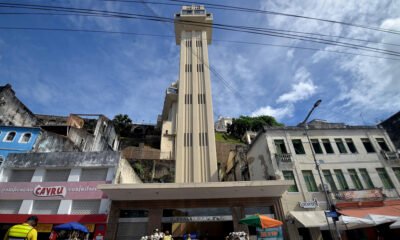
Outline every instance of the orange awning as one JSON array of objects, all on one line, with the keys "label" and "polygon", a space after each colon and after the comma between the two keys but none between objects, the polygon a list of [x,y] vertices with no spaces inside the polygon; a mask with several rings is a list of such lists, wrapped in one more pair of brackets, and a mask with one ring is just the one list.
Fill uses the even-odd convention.
[{"label": "orange awning", "polygon": [[387,206],[378,207],[358,208],[347,209],[343,209],[338,211],[339,212],[343,215],[357,217],[362,218],[369,214],[381,215],[392,216],[396,216],[400,217],[400,205],[385,205]]}]

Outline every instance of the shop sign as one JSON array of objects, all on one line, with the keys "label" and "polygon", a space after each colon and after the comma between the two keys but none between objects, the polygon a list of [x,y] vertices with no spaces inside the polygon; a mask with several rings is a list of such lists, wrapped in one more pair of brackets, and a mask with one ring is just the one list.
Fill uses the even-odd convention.
[{"label": "shop sign", "polygon": [[194,222],[213,222],[228,221],[232,221],[232,216],[228,215],[226,216],[192,216],[172,217],[163,217],[162,220],[163,222],[168,223],[175,223]]},{"label": "shop sign", "polygon": [[268,228],[260,229],[262,228],[257,228],[257,240],[283,240],[283,238],[282,227],[276,227],[274,228]]},{"label": "shop sign", "polygon": [[67,192],[67,191],[66,187],[62,186],[55,186],[43,187],[40,185],[39,185],[34,188],[33,193],[35,196],[42,197],[47,197],[60,196],[65,197]]},{"label": "shop sign", "polygon": [[99,199],[106,198],[106,196],[101,190],[97,189],[97,185],[107,183],[104,181],[93,181],[89,182],[61,182],[57,183],[53,182],[42,182],[38,185],[40,183],[28,182],[0,182],[0,200],[17,200],[21,199],[32,200],[37,200],[45,198],[51,200],[55,200],[64,199],[68,200],[83,199]]},{"label": "shop sign", "polygon": [[36,227],[37,232],[44,232],[42,233],[51,232],[52,230],[53,224],[47,224],[39,223]]},{"label": "shop sign", "polygon": [[367,199],[379,199],[383,198],[383,194],[381,189],[372,189],[368,190],[363,190],[345,191],[341,191],[337,193],[336,194],[336,198],[340,200],[348,200]]},{"label": "shop sign", "polygon": [[308,209],[312,208],[316,208],[320,205],[318,205],[318,201],[315,197],[312,201],[299,202],[299,206],[303,208],[307,208]]}]

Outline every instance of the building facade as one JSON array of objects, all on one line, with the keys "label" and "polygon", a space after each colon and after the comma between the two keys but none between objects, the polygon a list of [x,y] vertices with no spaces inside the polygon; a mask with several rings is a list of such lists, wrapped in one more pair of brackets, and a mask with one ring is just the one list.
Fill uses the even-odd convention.
[{"label": "building facade", "polygon": [[363,194],[363,192],[378,192],[387,199],[398,199],[400,188],[400,160],[387,133],[381,128],[365,126],[350,126],[342,124],[333,124],[319,121],[315,121],[310,123],[308,132],[311,140],[311,146],[302,127],[288,127],[266,128],[264,132],[260,132],[250,146],[247,155],[251,180],[272,180],[279,179],[294,180],[294,183],[282,197],[282,204],[285,212],[287,227],[291,239],[320,239],[323,235],[326,240],[328,233],[325,216],[322,211],[328,208],[326,199],[323,193],[320,179],[313,160],[312,152],[313,150],[320,166],[323,180],[329,192],[330,199],[335,204],[342,201],[344,194]]},{"label": "building facade", "polygon": [[396,148],[398,153],[400,153],[400,111],[398,112],[387,119],[383,121],[378,125],[382,127],[387,131],[387,132]]},{"label": "building facade", "polygon": [[39,217],[40,225],[38,226],[39,240],[48,238],[53,225],[74,221],[85,224],[91,232],[91,240],[96,236],[104,236],[106,231],[107,215],[109,211],[110,201],[104,193],[97,189],[97,185],[114,183],[120,159],[120,153],[108,151],[106,152],[94,152],[86,153],[78,152],[30,153],[10,154],[7,160],[0,169],[0,235],[3,235],[10,226],[24,221],[28,215],[34,214]]},{"label": "building facade", "polygon": [[21,153],[28,152],[34,149],[36,143],[39,136],[41,132],[40,128],[30,127],[24,127],[4,126],[0,126],[0,167],[2,162],[6,159],[9,153]]},{"label": "building facade", "polygon": [[228,117],[219,117],[215,124],[215,131],[220,132],[227,132],[228,128],[228,126],[232,124],[232,118]]}]

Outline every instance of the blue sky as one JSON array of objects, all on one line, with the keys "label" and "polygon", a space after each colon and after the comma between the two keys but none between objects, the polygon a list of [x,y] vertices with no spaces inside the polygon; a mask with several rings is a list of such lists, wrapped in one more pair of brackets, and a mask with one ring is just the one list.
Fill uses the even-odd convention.
[{"label": "blue sky", "polygon": [[[21,100],[35,113],[61,115],[72,113],[102,113],[110,117],[120,113],[126,113],[136,122],[155,122],[162,108],[165,90],[178,76],[179,47],[175,45],[174,37],[154,37],[114,34],[41,31],[0,30],[0,85],[10,83]],[[210,63],[234,90],[230,90],[215,75],[211,75],[215,118],[222,116],[256,115],[263,114],[273,115],[280,121],[288,125],[296,124],[302,120],[313,103],[320,97],[323,101],[313,117],[335,122],[345,122],[351,124],[374,124],[400,110],[400,61],[295,49],[214,41],[209,48]],[[282,0],[229,0],[218,3],[322,18],[396,30],[400,30],[400,2],[387,0],[375,1],[358,1],[336,0],[321,1],[305,0],[288,1]],[[386,33],[309,20],[279,16],[218,10],[208,10],[213,13],[215,23],[271,28],[318,33],[400,44],[400,35]],[[173,24],[158,23],[141,20],[75,16],[0,15],[0,27],[48,27],[118,31],[167,35],[173,35]],[[34,0],[30,1],[8,1],[14,2],[97,9],[171,17],[180,10],[177,6],[107,2],[99,0]],[[235,40],[318,48],[335,51],[357,52],[357,50],[280,38],[214,30],[213,35],[214,40]],[[370,43],[368,46],[400,51],[400,47],[391,45],[378,45]],[[0,12],[33,11],[1,8]]]}]

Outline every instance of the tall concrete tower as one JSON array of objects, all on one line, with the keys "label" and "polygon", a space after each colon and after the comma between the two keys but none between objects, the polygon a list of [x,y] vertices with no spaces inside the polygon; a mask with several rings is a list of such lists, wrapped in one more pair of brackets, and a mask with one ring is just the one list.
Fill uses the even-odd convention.
[{"label": "tall concrete tower", "polygon": [[208,54],[208,44],[211,44],[212,32],[212,23],[213,19],[211,14],[206,12],[204,6],[183,6],[181,12],[175,15],[175,24],[176,44],[180,46],[180,66],[179,79],[177,85],[177,97],[175,134],[175,147],[176,173],[175,180],[182,183],[191,182],[203,182],[218,181],[217,164],[212,103],[211,87]]}]

